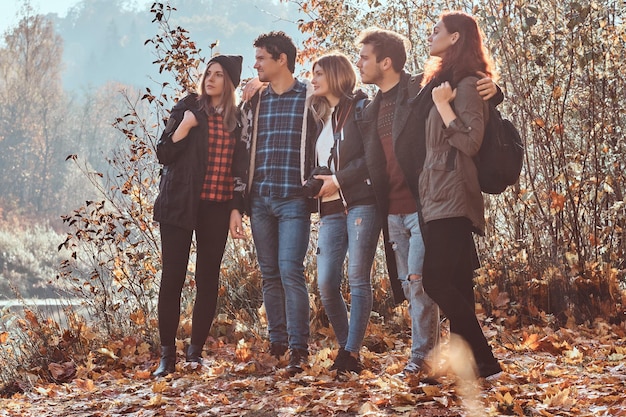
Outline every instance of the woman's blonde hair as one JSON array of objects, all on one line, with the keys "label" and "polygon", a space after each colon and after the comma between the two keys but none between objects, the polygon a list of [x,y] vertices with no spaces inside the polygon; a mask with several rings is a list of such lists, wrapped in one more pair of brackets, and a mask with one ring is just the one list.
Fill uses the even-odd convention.
[{"label": "woman's blonde hair", "polygon": [[216,108],[212,106],[211,98],[207,93],[205,87],[205,79],[210,68],[215,64],[219,64],[219,62],[210,62],[207,66],[203,74],[197,87],[199,107],[208,115],[218,112],[222,114],[225,130],[229,132],[233,132],[237,125],[236,89],[226,70],[223,69],[224,82],[224,86],[220,100],[220,105]]},{"label": "woman's blonde hair", "polygon": [[[323,56],[316,60],[312,66],[312,72],[318,66],[323,70],[327,80],[330,92],[342,101],[352,98],[356,84],[356,73],[349,59],[343,54],[339,52],[334,52]],[[316,96],[312,96],[310,104],[314,117],[319,121],[324,122],[331,115],[331,106],[326,97]]]}]

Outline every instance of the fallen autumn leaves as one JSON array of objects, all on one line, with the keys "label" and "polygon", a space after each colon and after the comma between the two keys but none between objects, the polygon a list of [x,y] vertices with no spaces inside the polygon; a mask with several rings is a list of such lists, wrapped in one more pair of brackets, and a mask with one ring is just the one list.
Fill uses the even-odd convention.
[{"label": "fallen autumn leaves", "polygon": [[376,353],[364,348],[361,356],[367,370],[339,381],[327,370],[332,362],[332,351],[322,338],[313,345],[308,369],[291,378],[275,366],[283,364],[266,353],[267,343],[253,340],[224,344],[216,340],[207,345],[204,367],[195,369],[181,361],[177,366],[177,371],[168,378],[153,379],[150,372],[156,362],[145,344],[130,338],[92,352],[86,365],[76,367],[72,363],[54,364],[50,370],[61,383],[55,384],[38,384],[24,393],[0,400],[0,416],[237,416],[260,417],[301,415],[306,416],[487,416],[511,415],[522,416],[626,416],[626,331],[624,326],[612,326],[598,320],[592,329],[572,329],[526,328],[523,333],[513,334],[488,323],[485,329],[505,370],[499,380],[458,384],[447,370],[446,349],[444,345],[440,385],[427,385],[415,380],[406,381],[394,376],[404,365],[408,348],[406,335],[386,335],[383,328],[372,324],[369,331],[372,338],[383,338],[390,350]]}]

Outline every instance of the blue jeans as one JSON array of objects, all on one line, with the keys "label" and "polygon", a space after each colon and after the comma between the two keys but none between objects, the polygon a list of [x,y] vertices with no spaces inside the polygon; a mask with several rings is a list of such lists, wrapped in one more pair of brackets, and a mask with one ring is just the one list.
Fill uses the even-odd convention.
[{"label": "blue jeans", "polygon": [[[381,221],[375,205],[361,205],[350,208],[347,214],[343,212],[326,215],[321,218],[318,236],[318,252],[317,256],[318,284],[322,302],[338,341],[339,346],[350,352],[359,352],[365,335],[372,307],[373,299],[370,273],[381,228]],[[350,288],[351,307],[349,320],[346,304],[341,292],[341,286],[343,278],[343,266],[346,253],[348,253],[348,280]]]},{"label": "blue jeans", "polygon": [[[394,249],[398,275],[401,280],[405,296],[409,303],[409,311],[411,319],[411,332],[412,336],[411,361],[421,365],[428,354],[438,343],[439,335],[439,310],[437,304],[425,293],[422,280],[425,246],[420,227],[418,213],[405,214],[407,215],[393,214],[388,215],[389,237]],[[408,279],[412,275],[418,275],[418,279]]]},{"label": "blue jeans", "polygon": [[305,198],[281,198],[266,196],[253,195],[251,207],[251,227],[257,253],[257,257],[261,272],[263,285],[262,289],[268,324],[269,338],[271,343],[288,344],[291,349],[307,349],[309,334],[309,300],[307,287],[304,275],[304,259],[308,248],[310,229],[310,212]]}]

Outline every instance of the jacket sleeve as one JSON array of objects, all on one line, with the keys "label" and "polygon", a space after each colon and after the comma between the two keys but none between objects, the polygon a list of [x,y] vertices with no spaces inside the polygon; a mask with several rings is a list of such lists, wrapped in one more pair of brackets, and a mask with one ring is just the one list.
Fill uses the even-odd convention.
[{"label": "jacket sleeve", "polygon": [[164,165],[168,165],[174,162],[178,157],[182,150],[184,150],[187,144],[185,138],[175,143],[173,142],[172,137],[174,133],[180,124],[184,116],[185,111],[189,109],[193,109],[192,102],[193,97],[195,101],[195,95],[189,95],[177,103],[173,108],[166,124],[166,126],[157,144],[157,158],[159,162]]},{"label": "jacket sleeve", "polygon": [[444,129],[444,133],[450,145],[456,148],[461,152],[471,157],[477,153],[481,146],[484,132],[484,109],[485,103],[479,95],[475,87],[476,82],[476,78],[472,77],[467,77],[460,82],[457,88],[457,93],[453,103],[453,106],[457,117],[448,127]]},{"label": "jacket sleeve", "polygon": [[231,202],[231,209],[237,209],[242,215],[245,211],[245,203],[247,191],[247,176],[249,161],[249,151],[247,146],[247,142],[242,139],[242,130],[241,126],[238,126],[236,133],[237,140],[233,156],[232,168],[234,180],[234,191],[233,198]]},{"label": "jacket sleeve", "polygon": [[503,92],[500,87],[496,84],[497,91],[496,93],[489,101],[494,107],[497,106],[503,102],[505,97]]},{"label": "jacket sleeve", "polygon": [[369,178],[369,174],[366,162],[364,155],[360,157],[355,159],[354,159],[348,163],[338,171],[334,173],[337,179],[337,180],[342,188],[356,183],[364,181]]},{"label": "jacket sleeve", "polygon": [[[354,121],[348,123],[344,129],[344,133],[351,136],[345,138],[346,144],[349,140],[350,146],[356,151],[352,153],[351,159],[336,172],[335,175],[341,187],[348,186],[367,180],[369,177],[369,173],[366,160],[363,140],[360,129],[358,125],[359,121],[363,120],[363,113],[369,101],[366,97],[356,101],[356,103],[353,115]],[[341,162],[341,146],[339,146],[339,159]]]}]

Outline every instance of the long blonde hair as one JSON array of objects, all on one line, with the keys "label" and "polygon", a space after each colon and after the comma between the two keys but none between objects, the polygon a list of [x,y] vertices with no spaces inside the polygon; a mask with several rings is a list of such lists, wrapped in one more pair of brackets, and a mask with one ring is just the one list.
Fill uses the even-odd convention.
[{"label": "long blonde hair", "polygon": [[[312,72],[318,66],[324,71],[329,87],[330,92],[335,96],[340,98],[340,103],[348,99],[352,99],[356,83],[356,73],[349,59],[343,54],[339,52],[334,52],[323,56],[317,59],[312,66]],[[316,96],[312,96],[310,104],[314,116],[317,120],[323,122],[327,120],[331,113],[331,106],[326,97]]]},{"label": "long blonde hair", "polygon": [[208,115],[216,113],[222,113],[225,130],[229,132],[233,132],[237,125],[237,115],[235,87],[227,71],[223,70],[224,82],[224,86],[220,100],[220,105],[216,109],[211,102],[211,97],[207,94],[204,81],[211,66],[218,62],[210,62],[207,66],[197,86],[199,108]]}]

